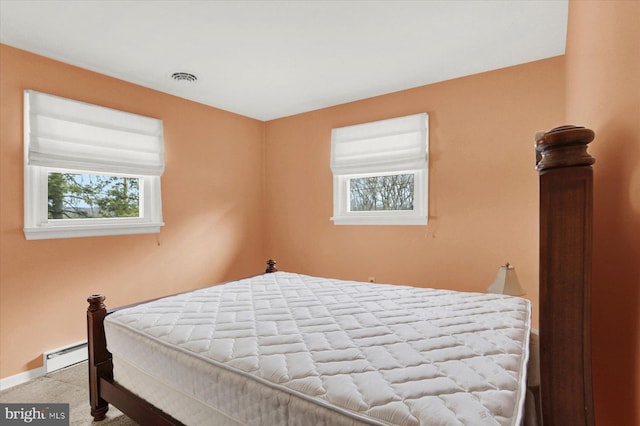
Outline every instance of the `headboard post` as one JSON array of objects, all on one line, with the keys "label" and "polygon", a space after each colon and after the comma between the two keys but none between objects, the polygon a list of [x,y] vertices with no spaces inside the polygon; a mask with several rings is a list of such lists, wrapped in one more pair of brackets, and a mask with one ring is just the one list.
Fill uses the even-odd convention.
[{"label": "headboard post", "polygon": [[540,344],[541,393],[543,425],[548,426],[580,425],[593,426],[594,420],[591,369],[591,263],[593,208],[593,173],[591,165],[596,160],[587,153],[587,144],[594,139],[594,132],[586,128],[573,126],[562,126],[543,133],[536,134],[536,149],[539,154],[537,168],[540,174]]}]

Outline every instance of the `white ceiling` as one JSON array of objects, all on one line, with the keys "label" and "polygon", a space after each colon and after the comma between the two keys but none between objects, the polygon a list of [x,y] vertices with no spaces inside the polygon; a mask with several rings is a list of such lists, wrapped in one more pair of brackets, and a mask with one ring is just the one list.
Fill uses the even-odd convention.
[{"label": "white ceiling", "polygon": [[[0,42],[81,67],[198,102],[261,120],[268,120],[450,79],[565,54],[568,0],[354,1],[156,1],[0,0]],[[169,75],[180,70],[195,74],[198,78],[196,83],[175,82]]]}]

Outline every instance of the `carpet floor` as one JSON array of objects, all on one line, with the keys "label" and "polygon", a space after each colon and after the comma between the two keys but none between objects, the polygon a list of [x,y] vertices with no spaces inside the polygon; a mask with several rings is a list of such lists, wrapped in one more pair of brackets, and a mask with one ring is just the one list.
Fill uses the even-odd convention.
[{"label": "carpet floor", "polygon": [[104,421],[94,422],[90,414],[88,390],[88,364],[84,362],[58,371],[45,376],[0,392],[0,402],[5,403],[69,403],[70,426],[96,425],[105,426],[136,426],[137,424],[111,405]]}]

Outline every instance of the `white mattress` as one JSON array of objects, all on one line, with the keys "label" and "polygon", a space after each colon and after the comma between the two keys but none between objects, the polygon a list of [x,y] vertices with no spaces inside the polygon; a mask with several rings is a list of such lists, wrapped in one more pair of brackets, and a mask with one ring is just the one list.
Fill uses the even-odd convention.
[{"label": "white mattress", "polygon": [[108,348],[114,356],[114,379],[185,424],[324,425],[520,425],[523,413],[530,327],[530,305],[527,300],[513,297],[336,280],[276,272],[154,301],[112,313],[105,321]]}]

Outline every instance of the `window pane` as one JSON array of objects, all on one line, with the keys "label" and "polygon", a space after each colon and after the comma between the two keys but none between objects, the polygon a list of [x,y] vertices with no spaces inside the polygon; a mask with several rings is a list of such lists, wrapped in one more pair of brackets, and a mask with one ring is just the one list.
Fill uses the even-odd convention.
[{"label": "window pane", "polygon": [[376,176],[350,179],[349,189],[350,193],[350,211],[365,211],[414,210],[414,174],[401,174],[395,175]]},{"label": "window pane", "polygon": [[106,218],[131,217],[140,217],[139,193],[140,178],[83,174],[62,173],[50,172],[48,176],[48,219]]}]

